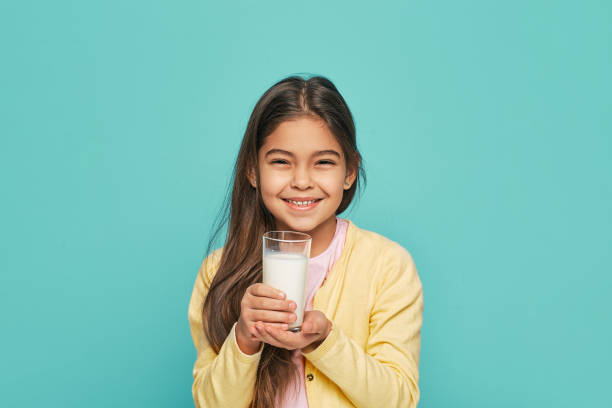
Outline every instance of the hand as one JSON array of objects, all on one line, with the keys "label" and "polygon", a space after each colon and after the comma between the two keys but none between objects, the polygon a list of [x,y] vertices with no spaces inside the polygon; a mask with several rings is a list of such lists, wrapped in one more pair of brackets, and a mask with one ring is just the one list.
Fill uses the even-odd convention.
[{"label": "hand", "polygon": [[297,316],[293,312],[296,307],[295,302],[285,299],[285,294],[278,290],[268,285],[261,283],[257,283],[248,287],[241,301],[241,313],[236,326],[236,339],[239,347],[245,354],[253,354],[257,352],[260,346],[260,340],[256,337],[257,333],[255,326],[256,323],[264,324],[283,330],[287,330],[288,324],[296,320]]},{"label": "hand", "polygon": [[300,349],[304,352],[309,352],[313,350],[325,340],[331,330],[332,324],[322,312],[316,310],[305,312],[304,318],[300,332],[294,333],[273,325],[258,322],[254,325],[258,333],[254,336],[259,340],[274,346],[290,350]]}]

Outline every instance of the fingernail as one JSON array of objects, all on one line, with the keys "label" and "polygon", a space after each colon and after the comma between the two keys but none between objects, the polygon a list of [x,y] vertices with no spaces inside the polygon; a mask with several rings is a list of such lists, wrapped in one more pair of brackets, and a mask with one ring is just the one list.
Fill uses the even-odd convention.
[{"label": "fingernail", "polygon": [[282,328],[285,330],[289,329],[288,328],[288,324],[282,324]]},{"label": "fingernail", "polygon": [[284,299],[286,295],[281,291],[279,291],[278,294],[282,300],[283,299]]}]

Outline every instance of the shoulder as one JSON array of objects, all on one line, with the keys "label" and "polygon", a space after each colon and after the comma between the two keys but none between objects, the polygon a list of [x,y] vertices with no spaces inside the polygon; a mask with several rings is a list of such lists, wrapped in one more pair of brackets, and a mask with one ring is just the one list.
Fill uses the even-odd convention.
[{"label": "shoulder", "polygon": [[349,228],[351,231],[350,245],[353,247],[353,251],[359,254],[363,253],[370,257],[389,262],[413,262],[410,252],[398,243],[378,233],[360,228],[350,221]]},{"label": "shoulder", "polygon": [[357,227],[352,221],[349,226],[351,235],[347,242],[350,247],[350,253],[351,263],[358,266],[366,273],[379,282],[382,281],[408,280],[414,284],[421,285],[417,272],[414,260],[410,252],[400,244],[378,233]]},{"label": "shoulder", "polygon": [[218,268],[221,258],[223,252],[223,248],[219,248],[209,253],[202,262],[198,273],[201,280],[207,288],[209,287],[216,272]]},{"label": "shoulder", "polygon": [[202,305],[209,290],[212,279],[218,267],[222,253],[222,249],[217,249],[209,254],[201,263],[195,281],[189,305],[189,312],[188,312],[190,323],[192,326],[192,333],[194,333],[194,341],[198,335],[199,339],[199,331],[201,327],[201,319]]}]

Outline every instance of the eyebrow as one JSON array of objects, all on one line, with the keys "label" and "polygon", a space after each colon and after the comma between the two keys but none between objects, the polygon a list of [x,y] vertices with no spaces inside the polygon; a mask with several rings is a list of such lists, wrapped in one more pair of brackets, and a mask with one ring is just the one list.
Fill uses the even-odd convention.
[{"label": "eyebrow", "polygon": [[[292,153],[288,151],[280,149],[272,149],[267,152],[266,151],[265,157],[266,157],[272,154],[283,154],[291,157],[295,157],[296,156]],[[341,154],[334,150],[329,149],[327,150],[318,151],[312,156],[332,155],[337,156],[335,157],[341,158]]]}]

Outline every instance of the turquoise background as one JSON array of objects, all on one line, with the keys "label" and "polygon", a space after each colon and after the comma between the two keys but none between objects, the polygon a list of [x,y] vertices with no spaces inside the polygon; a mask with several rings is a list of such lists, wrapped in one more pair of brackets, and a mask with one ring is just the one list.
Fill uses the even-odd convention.
[{"label": "turquoise background", "polygon": [[193,1],[58,1],[4,1],[0,6],[0,164],[1,168],[0,405],[4,407],[192,407],[191,384],[195,354],[187,322],[187,305],[213,221],[221,203],[241,137],[256,99],[274,82],[293,73],[323,74],[334,81],[352,108],[369,181],[360,203],[347,215],[360,226],[397,240],[412,253],[424,285],[425,305],[421,360],[421,407],[612,407],[610,391],[612,263],[612,4],[606,1],[468,1],[326,2],[246,1],[225,3]]}]

